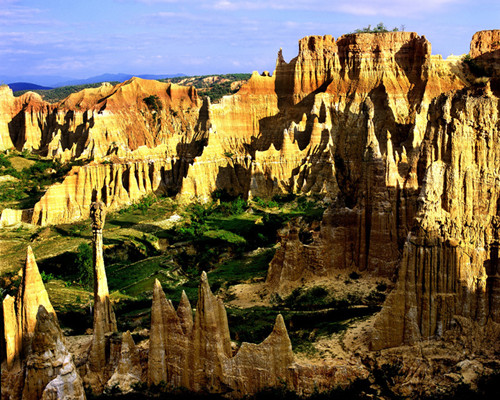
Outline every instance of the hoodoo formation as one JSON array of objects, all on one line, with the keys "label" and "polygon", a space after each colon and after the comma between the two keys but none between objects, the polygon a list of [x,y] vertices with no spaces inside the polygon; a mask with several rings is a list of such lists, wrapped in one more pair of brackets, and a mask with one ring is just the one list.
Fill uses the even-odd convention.
[{"label": "hoodoo formation", "polygon": [[[480,31],[472,37],[469,58],[432,56],[429,40],[412,32],[360,33],[341,36],[310,36],[299,40],[299,55],[287,63],[279,50],[274,73],[253,74],[238,92],[214,104],[191,87],[134,78],[126,82],[78,92],[53,105],[31,92],[15,98],[9,88],[0,87],[0,150],[28,151],[63,162],[81,160],[83,165],[73,167],[62,182],[50,186],[31,211],[2,210],[2,219],[44,227],[92,219],[94,286],[92,337],[74,355],[69,351],[29,246],[17,296],[3,298],[5,350],[2,368],[2,399],[84,399],[83,385],[96,394],[164,386],[240,398],[274,386],[308,395],[364,383],[371,398],[388,398],[386,390],[406,398],[440,395],[463,384],[479,391],[483,377],[497,376],[500,369],[500,100],[500,30]],[[184,291],[176,308],[159,280],[146,289],[152,298],[149,329],[136,344],[133,332],[120,333],[109,294],[105,268],[103,230],[106,210],[118,211],[151,194],[164,194],[181,203],[209,201],[215,193],[250,199],[269,199],[276,195],[319,196],[326,209],[320,221],[292,218],[278,233],[279,241],[265,276],[245,283],[258,283],[257,302],[272,298],[280,312],[292,313],[285,300],[304,287],[363,275],[392,289],[378,312],[342,334],[337,345],[322,342],[321,358],[296,356],[283,315],[278,314],[267,338],[259,344],[240,342],[232,336],[225,303],[234,293],[223,299],[213,294],[206,272],[202,272],[194,311]],[[166,248],[178,252],[177,246],[167,242]],[[333,311],[328,309],[320,318],[328,319]]]}]

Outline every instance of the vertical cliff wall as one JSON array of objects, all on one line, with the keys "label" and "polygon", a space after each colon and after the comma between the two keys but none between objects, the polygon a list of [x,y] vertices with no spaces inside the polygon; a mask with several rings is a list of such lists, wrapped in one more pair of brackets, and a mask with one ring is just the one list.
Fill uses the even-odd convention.
[{"label": "vertical cliff wall", "polygon": [[499,281],[498,260],[499,180],[498,173],[500,165],[499,140],[499,99],[487,86],[454,92],[441,96],[432,103],[429,114],[431,118],[428,124],[417,167],[422,178],[422,188],[418,200],[419,204],[416,219],[416,225],[406,241],[396,289],[389,297],[378,319],[372,344],[373,348],[387,347],[443,335],[444,331],[450,327],[455,315],[464,316],[484,325],[489,321],[499,322]]}]

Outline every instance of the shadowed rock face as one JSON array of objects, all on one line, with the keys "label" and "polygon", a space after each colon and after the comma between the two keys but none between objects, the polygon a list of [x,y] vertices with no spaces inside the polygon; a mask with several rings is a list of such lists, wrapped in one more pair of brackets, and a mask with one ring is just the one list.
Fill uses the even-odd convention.
[{"label": "shadowed rock face", "polygon": [[7,295],[3,302],[4,320],[4,333],[6,344],[6,349],[7,367],[12,368],[16,362],[30,353],[31,344],[36,325],[38,309],[40,305],[44,306],[45,310],[55,316],[55,314],[42,281],[31,247],[28,245],[26,260],[22,272],[22,279],[15,299]]},{"label": "shadowed rock face", "polygon": [[487,30],[485,31],[480,31],[474,34],[470,46],[470,57],[488,73],[500,79],[500,30]]}]

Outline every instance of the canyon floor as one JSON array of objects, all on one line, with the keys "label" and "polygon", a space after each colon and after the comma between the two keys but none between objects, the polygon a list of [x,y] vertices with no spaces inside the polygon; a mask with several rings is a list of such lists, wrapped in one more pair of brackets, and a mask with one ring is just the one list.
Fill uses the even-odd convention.
[{"label": "canyon floor", "polygon": [[[184,289],[192,303],[197,301],[198,276],[203,270],[207,271],[212,290],[225,301],[233,340],[237,343],[244,341],[259,342],[270,333],[277,314],[283,313],[295,351],[315,358],[322,357],[324,350],[316,345],[319,341],[344,331],[351,324],[367,318],[379,309],[392,282],[383,279],[355,273],[339,273],[335,280],[325,278],[310,282],[282,297],[270,294],[264,282],[269,264],[279,243],[279,234],[291,220],[321,220],[325,205],[319,197],[302,197],[290,196],[273,200],[254,199],[247,202],[240,198],[203,204],[179,205],[171,198],[151,196],[139,203],[108,216],[104,230],[104,253],[111,299],[114,303],[121,332],[130,329],[139,339],[149,323],[153,284],[156,278],[162,283],[168,298],[177,304]],[[0,252],[5,255],[0,262],[4,294],[13,294],[19,283],[18,268],[22,265],[27,245],[31,245],[52,303],[59,317],[63,329],[69,334],[83,334],[92,330],[90,310],[93,301],[92,286],[85,279],[85,263],[91,262],[90,244],[92,237],[90,220],[77,223],[57,225],[43,228],[24,225],[0,231]]]}]

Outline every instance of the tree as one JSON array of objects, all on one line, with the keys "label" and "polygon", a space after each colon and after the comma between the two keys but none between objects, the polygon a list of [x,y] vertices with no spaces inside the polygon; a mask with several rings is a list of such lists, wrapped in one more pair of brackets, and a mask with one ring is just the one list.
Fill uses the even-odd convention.
[{"label": "tree", "polygon": [[87,243],[83,243],[78,246],[77,255],[75,261],[78,277],[78,281],[87,288],[91,288],[93,284],[93,276],[92,253],[92,249]]},{"label": "tree", "polygon": [[[382,21],[374,28],[371,28],[371,25],[368,25],[368,26],[361,29],[357,29],[353,32],[356,33],[382,33],[389,32],[389,31]],[[396,32],[400,30],[396,27],[392,29],[392,32]],[[404,27],[404,25],[401,26]]]}]

